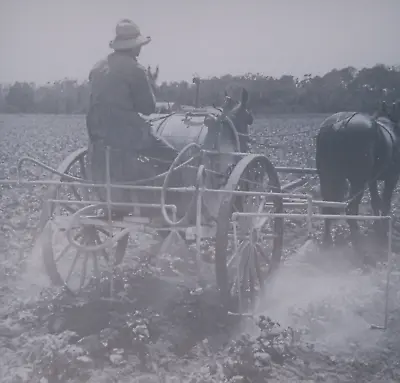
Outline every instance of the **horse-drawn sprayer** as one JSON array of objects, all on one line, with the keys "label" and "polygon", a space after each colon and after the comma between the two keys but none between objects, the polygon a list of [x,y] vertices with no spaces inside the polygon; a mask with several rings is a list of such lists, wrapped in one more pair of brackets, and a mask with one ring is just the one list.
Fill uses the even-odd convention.
[{"label": "horse-drawn sprayer", "polygon": [[[130,247],[141,251],[145,244],[152,243],[149,251],[154,255],[171,251],[172,244],[178,242],[189,250],[197,286],[215,282],[223,304],[229,312],[242,314],[253,307],[258,292],[263,290],[281,262],[284,245],[284,219],[302,219],[308,224],[305,242],[313,240],[313,221],[327,218],[353,220],[392,220],[386,216],[336,215],[319,214],[320,207],[333,207],[344,211],[347,203],[316,200],[309,194],[290,192],[303,181],[300,179],[281,185],[278,173],[315,174],[316,169],[306,168],[275,167],[266,155],[250,153],[242,141],[243,133],[242,124],[249,125],[252,121],[246,121],[246,95],[242,95],[242,101],[232,108],[218,110],[214,113],[196,108],[189,112],[179,112],[149,117],[154,136],[165,143],[161,148],[156,145],[139,154],[135,165],[138,174],[145,175],[134,182],[124,183],[113,182],[112,148],[105,146],[102,169],[103,174],[95,178],[93,171],[93,147],[83,148],[70,154],[56,170],[30,157],[20,158],[16,180],[1,180],[0,184],[15,184],[20,186],[36,184],[48,186],[40,219],[36,247],[40,249],[47,275],[54,285],[63,286],[76,293],[100,278],[102,271],[113,272],[123,260]],[[52,179],[28,180],[20,176],[22,167],[28,163],[40,166],[53,174]],[[385,329],[388,321],[388,291],[392,257],[390,223],[388,237],[388,267],[384,326],[374,326]],[[215,278],[204,275],[204,242],[208,245],[207,265],[214,268]],[[123,194],[127,199],[113,197]],[[69,267],[59,266],[69,263]]]}]

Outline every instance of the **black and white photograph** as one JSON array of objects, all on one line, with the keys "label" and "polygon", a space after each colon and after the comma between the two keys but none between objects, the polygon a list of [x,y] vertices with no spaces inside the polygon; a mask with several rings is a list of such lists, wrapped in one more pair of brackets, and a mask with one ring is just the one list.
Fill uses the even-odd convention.
[{"label": "black and white photograph", "polygon": [[0,0],[0,383],[307,383],[400,383],[400,0]]}]

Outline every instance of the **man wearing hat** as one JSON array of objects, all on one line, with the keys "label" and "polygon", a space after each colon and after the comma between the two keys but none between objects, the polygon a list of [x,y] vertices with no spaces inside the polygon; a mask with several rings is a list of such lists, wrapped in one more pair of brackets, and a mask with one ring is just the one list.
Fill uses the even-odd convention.
[{"label": "man wearing hat", "polygon": [[[94,66],[89,75],[90,92],[90,103],[86,120],[89,139],[89,155],[91,166],[91,176],[95,182],[103,182],[105,175],[105,148],[110,146],[111,152],[110,164],[111,172],[111,182],[116,183],[126,183],[138,177],[135,173],[135,164],[137,164],[137,157],[136,152],[149,144],[150,125],[140,114],[148,115],[155,112],[156,103],[153,91],[154,84],[145,68],[140,65],[137,60],[142,47],[150,42],[151,38],[142,35],[138,26],[132,20],[124,19],[119,22],[116,27],[116,37],[108,44],[114,51]],[[120,189],[113,189],[112,199],[121,201],[121,192],[125,196],[127,192]]]}]

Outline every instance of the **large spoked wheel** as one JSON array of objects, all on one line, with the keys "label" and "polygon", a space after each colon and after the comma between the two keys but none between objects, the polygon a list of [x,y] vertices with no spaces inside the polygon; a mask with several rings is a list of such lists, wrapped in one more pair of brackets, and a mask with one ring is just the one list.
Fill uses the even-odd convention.
[{"label": "large spoked wheel", "polygon": [[[104,225],[92,224],[78,225],[72,229],[73,233],[73,241],[83,246],[94,246],[98,247],[103,243],[109,243],[109,239],[116,236],[118,240],[112,248],[107,246],[100,250],[92,251],[85,251],[81,248],[72,245],[66,238],[66,228],[73,214],[83,207],[81,201],[92,201],[97,204],[99,200],[97,193],[92,189],[72,185],[68,175],[82,180],[88,180],[88,171],[89,167],[88,152],[86,148],[82,148],[73,153],[62,162],[57,171],[67,176],[58,175],[53,178],[61,184],[52,185],[49,189],[45,201],[39,223],[40,234],[36,243],[40,248],[44,263],[45,270],[54,285],[64,286],[73,292],[77,292],[88,285],[93,278],[99,278],[102,271],[110,268],[110,263],[120,264],[124,257],[128,243],[129,235],[119,236],[123,228],[115,228],[111,231],[104,219]],[[102,212],[93,211],[93,216],[100,224]],[[69,200],[69,204],[64,204],[58,200]]]},{"label": "large spoked wheel", "polygon": [[[248,213],[283,213],[283,202],[281,197],[273,196],[242,196],[226,193],[222,199],[218,214],[216,235],[215,254],[216,281],[224,304],[228,309],[232,310],[249,308],[253,304],[258,292],[262,290],[267,279],[280,263],[283,243],[283,218],[270,217],[242,216],[237,217],[236,222],[233,218],[233,213],[237,212]],[[273,165],[265,156],[253,154],[242,158],[233,170],[224,189],[229,191],[272,192],[279,193],[281,189],[278,175]],[[236,242],[235,233],[234,226],[236,226]]]}]

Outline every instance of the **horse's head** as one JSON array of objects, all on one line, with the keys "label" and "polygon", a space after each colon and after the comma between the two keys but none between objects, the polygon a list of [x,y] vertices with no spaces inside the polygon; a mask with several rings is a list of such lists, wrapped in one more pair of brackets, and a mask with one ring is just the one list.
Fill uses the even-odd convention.
[{"label": "horse's head", "polygon": [[247,90],[243,88],[240,102],[235,101],[235,100],[228,96],[227,92],[225,90],[225,100],[222,109],[224,114],[225,114],[231,119],[235,126],[238,132],[244,134],[248,134],[248,126],[253,123],[253,117],[251,113],[247,108],[248,104],[248,94]]},{"label": "horse's head", "polygon": [[223,111],[228,112],[232,110],[238,103],[237,101],[230,97],[226,91],[224,93],[224,102],[222,106]]},{"label": "horse's head", "polygon": [[218,117],[214,114],[208,115],[205,119],[205,123],[208,127],[215,128],[221,123],[231,125],[238,135],[240,147],[240,151],[246,152],[248,151],[249,131],[248,127],[253,123],[253,117],[251,113],[247,108],[248,100],[248,92],[243,88],[240,102],[239,102],[228,96],[225,91],[225,99],[221,109],[214,106],[217,109],[222,113]]}]

